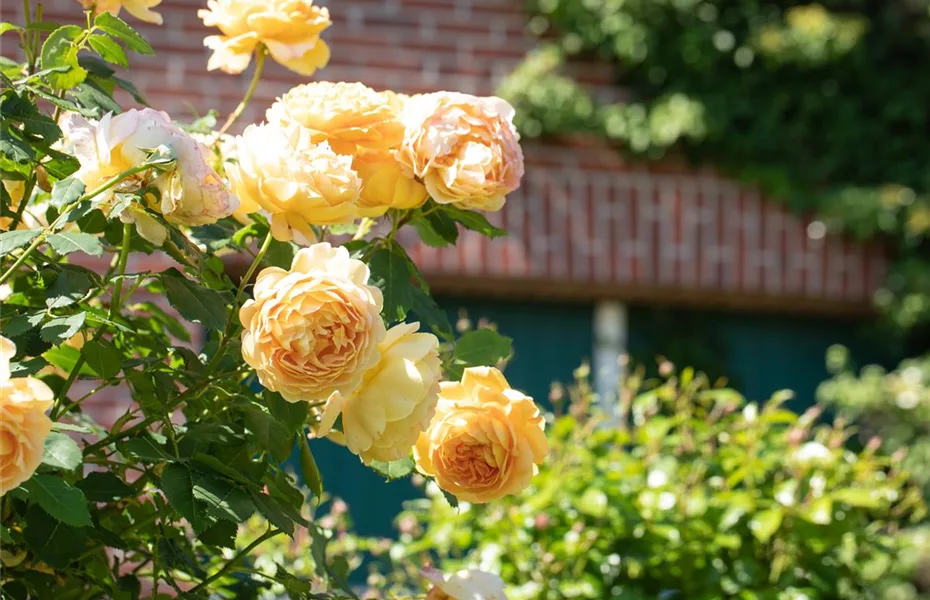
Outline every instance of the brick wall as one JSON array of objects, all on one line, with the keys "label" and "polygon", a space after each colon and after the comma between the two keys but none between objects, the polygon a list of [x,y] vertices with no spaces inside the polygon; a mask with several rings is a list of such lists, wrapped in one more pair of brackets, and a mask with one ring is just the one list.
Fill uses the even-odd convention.
[{"label": "brick wall", "polygon": [[[457,248],[439,250],[421,246],[409,234],[405,240],[412,254],[438,290],[586,298],[605,297],[791,310],[864,311],[884,275],[885,261],[880,248],[855,244],[838,237],[823,235],[822,225],[805,221],[712,172],[694,172],[671,165],[628,164],[611,150],[575,140],[526,147],[527,172],[523,187],[492,220],[510,230],[510,237],[491,241],[466,234]],[[377,89],[389,88],[408,93],[448,89],[488,95],[535,43],[525,33],[522,0],[327,0],[334,24],[324,35],[332,48],[332,61],[316,78],[363,82]],[[225,115],[239,102],[250,77],[206,72],[208,53],[201,41],[209,34],[195,14],[205,3],[192,0],[166,0],[158,7],[166,23],[161,27],[130,20],[156,47],[157,57],[132,57],[134,81],[151,104],[181,120],[215,107]],[[270,61],[255,98],[240,123],[258,121],[272,100],[303,79]],[[599,64],[576,65],[578,76],[602,95],[616,94],[609,69]],[[52,0],[45,5],[48,18],[63,22],[79,22],[82,17],[77,0]],[[3,20],[21,20],[19,3],[2,2]],[[11,55],[15,37],[2,38],[4,55]]]}]

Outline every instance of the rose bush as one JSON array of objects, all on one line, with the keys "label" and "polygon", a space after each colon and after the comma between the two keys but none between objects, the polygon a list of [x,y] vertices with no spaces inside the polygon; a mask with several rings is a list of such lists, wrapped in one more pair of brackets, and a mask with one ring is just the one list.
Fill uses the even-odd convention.
[{"label": "rose bush", "polygon": [[[408,225],[434,247],[455,244],[461,226],[491,237],[504,234],[471,208],[496,209],[519,183],[523,163],[509,108],[501,100],[443,93],[414,98],[353,83],[310,83],[293,89],[268,108],[266,123],[249,124],[239,136],[229,133],[258,87],[266,55],[303,75],[325,66],[330,50],[320,35],[331,25],[328,12],[306,0],[211,0],[199,16],[221,32],[204,40],[213,51],[208,67],[238,74],[254,63],[251,83],[242,101],[219,128],[211,116],[186,125],[147,105],[127,78],[116,76],[115,67],[128,68],[128,53],[153,54],[149,43],[118,16],[121,8],[137,18],[160,23],[155,0],[94,3],[79,26],[41,21],[41,8],[29,8],[29,25],[3,24],[2,34],[19,38],[20,54],[0,63],[2,128],[0,206],[0,528],[0,596],[14,598],[254,597],[261,589],[282,591],[294,598],[356,598],[344,568],[351,556],[330,553],[330,533],[311,513],[324,496],[323,479],[313,457],[314,444],[340,442],[378,473],[393,478],[413,472],[415,445],[421,467],[454,494],[489,500],[522,492],[546,456],[541,417],[531,399],[511,389],[494,366],[509,355],[509,340],[488,329],[457,336],[431,296],[426,281],[395,238]],[[464,573],[441,577],[430,571],[420,586],[430,598],[497,599],[496,575]],[[281,535],[311,540],[311,574],[289,564],[263,571],[251,557],[253,550]],[[102,396],[118,403],[123,413],[112,423],[98,423],[83,407]],[[294,453],[311,496],[305,496],[282,464]],[[158,272],[137,256],[157,252],[168,264]],[[120,88],[138,104],[125,112],[112,94]],[[246,524],[260,521],[264,528],[253,536]]]}]

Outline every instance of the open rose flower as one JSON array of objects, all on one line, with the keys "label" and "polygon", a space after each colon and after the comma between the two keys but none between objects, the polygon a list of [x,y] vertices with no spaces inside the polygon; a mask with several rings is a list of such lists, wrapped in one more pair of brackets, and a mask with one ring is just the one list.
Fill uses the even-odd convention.
[{"label": "open rose flower", "polygon": [[45,413],[53,404],[54,393],[45,383],[33,377],[11,378],[9,363],[16,351],[15,345],[7,338],[0,336],[0,497],[30,478],[41,462],[44,450],[44,442],[51,430],[52,422]]},{"label": "open rose flower", "polygon": [[397,153],[398,160],[418,178],[423,181],[432,198],[438,203],[458,205],[463,208],[496,211],[503,207],[506,195],[519,187],[524,172],[523,157],[518,134],[512,122],[514,110],[505,100],[495,97],[478,97],[461,93],[440,92],[411,97],[406,102],[401,117],[405,127],[404,139]]},{"label": "open rose flower", "polygon": [[390,152],[368,151],[358,153],[354,159],[353,166],[363,182],[358,204],[358,215],[365,217],[376,217],[382,215],[389,209],[412,209],[424,205],[429,195],[424,185],[406,173]]},{"label": "open rose flower", "polygon": [[475,503],[483,503],[522,491],[530,482],[548,453],[548,442],[544,433],[544,419],[531,398],[511,388],[501,372],[493,367],[475,367],[465,369],[461,382],[442,382],[435,416],[427,431],[421,434],[414,448],[417,469],[425,475],[434,477],[438,486],[462,500]]},{"label": "open rose flower", "polygon": [[446,574],[434,569],[424,569],[421,574],[433,584],[425,600],[507,600],[503,582],[499,576],[476,570],[463,570],[453,574]]},{"label": "open rose flower", "polygon": [[341,438],[349,449],[368,464],[373,460],[389,462],[408,456],[419,435],[429,424],[435,410],[441,374],[438,339],[430,333],[417,333],[419,323],[397,325],[389,330],[385,338],[378,346],[380,359],[377,365],[365,372],[361,385],[355,393],[348,398],[335,393],[327,403],[317,435],[326,435],[340,413],[343,427]]},{"label": "open rose flower", "polygon": [[[67,144],[71,146],[81,168],[74,175],[83,182],[89,191],[127,170],[142,164],[156,151],[174,158],[176,163],[169,168],[146,170],[128,178],[95,199],[105,202],[117,191],[138,191],[152,185],[160,191],[160,202],[151,193],[145,196],[147,208],[162,215],[171,224],[193,226],[209,224],[230,215],[238,204],[214,169],[209,164],[209,154],[206,148],[173,124],[166,113],[147,108],[141,110],[133,109],[117,115],[108,113],[96,124],[75,113],[64,113],[59,122]],[[122,222],[134,222],[140,234],[154,244],[161,245],[167,236],[167,230],[140,205],[133,204],[119,212]]]},{"label": "open rose flower", "polygon": [[376,150],[386,150],[399,144],[403,137],[404,129],[399,119],[399,115],[402,104],[398,95],[374,90],[358,82],[314,82],[294,87],[272,105],[265,114],[268,122],[287,127],[298,126],[304,139],[312,143],[329,142],[334,151],[341,154],[355,154],[359,149]]},{"label": "open rose flower", "polygon": [[250,125],[237,140],[237,163],[227,165],[227,173],[240,202],[239,213],[250,213],[261,209],[270,213],[273,237],[282,241],[292,240],[307,246],[315,241],[310,225],[329,225],[351,222],[355,217],[362,182],[352,167],[352,157],[335,154],[327,143],[315,144],[300,144],[297,130],[286,130],[273,124]]},{"label": "open rose flower", "polygon": [[274,60],[296,73],[309,76],[326,65],[330,57],[329,47],[320,37],[321,33],[331,25],[328,9],[312,5],[314,0],[208,0],[208,9],[197,11],[205,26],[219,28],[222,34],[206,37],[203,44],[214,51],[208,62],[208,70],[220,69],[229,74],[240,74],[248,65],[259,43],[264,45]]},{"label": "open rose flower", "polygon": [[296,252],[290,271],[274,267],[267,268],[259,273],[253,290],[254,298],[243,305],[239,313],[242,326],[242,354],[245,362],[255,370],[263,386],[279,393],[288,401],[325,401],[336,391],[347,397],[360,386],[365,371],[379,363],[378,343],[385,337],[385,328],[380,316],[383,300],[379,289],[368,284],[369,268],[361,261],[350,258],[347,249],[320,243]]},{"label": "open rose flower", "polygon": [[125,9],[130,14],[134,17],[142,21],[159,25],[163,23],[162,16],[150,9],[160,4],[163,0],[78,0],[85,9],[95,8],[95,14],[106,12],[118,17],[121,9]]}]

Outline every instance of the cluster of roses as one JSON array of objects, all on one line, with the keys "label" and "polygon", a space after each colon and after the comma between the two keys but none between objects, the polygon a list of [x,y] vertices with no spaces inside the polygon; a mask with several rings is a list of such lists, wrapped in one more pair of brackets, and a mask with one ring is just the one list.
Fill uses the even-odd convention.
[{"label": "cluster of roses", "polygon": [[[429,199],[465,209],[498,210],[523,177],[523,158],[509,105],[501,99],[446,92],[408,96],[355,83],[316,82],[297,86],[278,99],[266,112],[266,122],[247,127],[239,137],[212,135],[203,142],[173,124],[168,114],[145,108],[91,121],[76,113],[64,113],[59,120],[66,149],[81,163],[75,175],[90,190],[120,182],[95,198],[96,207],[135,226],[140,235],[158,247],[166,242],[169,226],[202,226],[230,216],[249,223],[254,212],[267,218],[273,238],[301,245],[289,270],[267,267],[257,275],[252,298],[239,309],[243,357],[264,385],[290,402],[309,402],[314,417],[313,434],[343,443],[364,462],[399,460],[413,452],[418,470],[464,501],[484,502],[523,490],[548,452],[543,419],[531,398],[511,388],[497,368],[468,368],[459,382],[443,382],[438,338],[411,322],[385,329],[381,291],[369,283],[369,268],[342,248],[316,242],[318,228],[420,207]],[[211,0],[200,18],[223,33],[204,40],[214,53],[208,66],[236,74],[265,53],[294,71],[309,75],[329,61],[329,49],[319,36],[330,24],[328,11],[307,0]],[[39,464],[51,422],[44,413],[52,403],[52,392],[37,378],[10,378],[8,363],[16,348],[0,337],[0,413],[0,495],[28,479]],[[93,0],[97,10],[118,13],[121,6],[140,19],[161,23],[161,16],[151,10],[161,0]],[[438,578],[431,598],[449,597],[459,579]],[[222,163],[213,165],[210,145],[222,148]],[[142,199],[127,203],[125,192]],[[10,193],[14,202],[31,200]]]}]

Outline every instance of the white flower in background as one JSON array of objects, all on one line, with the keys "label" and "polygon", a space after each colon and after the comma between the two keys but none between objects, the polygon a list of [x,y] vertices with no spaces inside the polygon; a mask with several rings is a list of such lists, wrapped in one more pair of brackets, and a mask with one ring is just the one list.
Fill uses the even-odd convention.
[{"label": "white flower in background", "polygon": [[831,451],[825,446],[818,442],[808,442],[793,452],[790,459],[794,462],[802,465],[806,465],[816,463],[831,463],[834,457]]},{"label": "white flower in background", "polygon": [[209,224],[229,215],[237,208],[238,202],[209,163],[209,150],[173,124],[166,113],[146,108],[139,110],[133,109],[117,115],[108,113],[98,122],[89,121],[77,113],[67,112],[59,120],[66,144],[70,145],[81,166],[75,174],[85,185],[89,192],[121,173],[148,161],[153,153],[174,159],[173,163],[167,162],[158,169],[148,169],[130,177],[95,198],[105,210],[110,210],[116,191],[139,192],[149,187],[157,188],[160,200],[150,193],[144,195],[145,206],[135,202],[124,208],[119,215],[122,222],[135,223],[140,235],[156,245],[161,245],[167,237],[167,230],[149,211],[159,214],[170,224],[192,226]]},{"label": "white flower in background", "polygon": [[422,574],[434,585],[426,596],[426,600],[507,600],[503,582],[499,576],[476,570],[463,570],[453,574],[446,574],[434,569],[423,569]]},{"label": "white flower in background", "polygon": [[653,488],[662,487],[668,483],[668,477],[666,473],[658,469],[651,470],[647,477],[647,487]]},{"label": "white flower in background", "polygon": [[898,393],[895,397],[895,402],[898,407],[904,410],[909,410],[914,408],[920,403],[920,396],[914,389],[908,389]]}]

